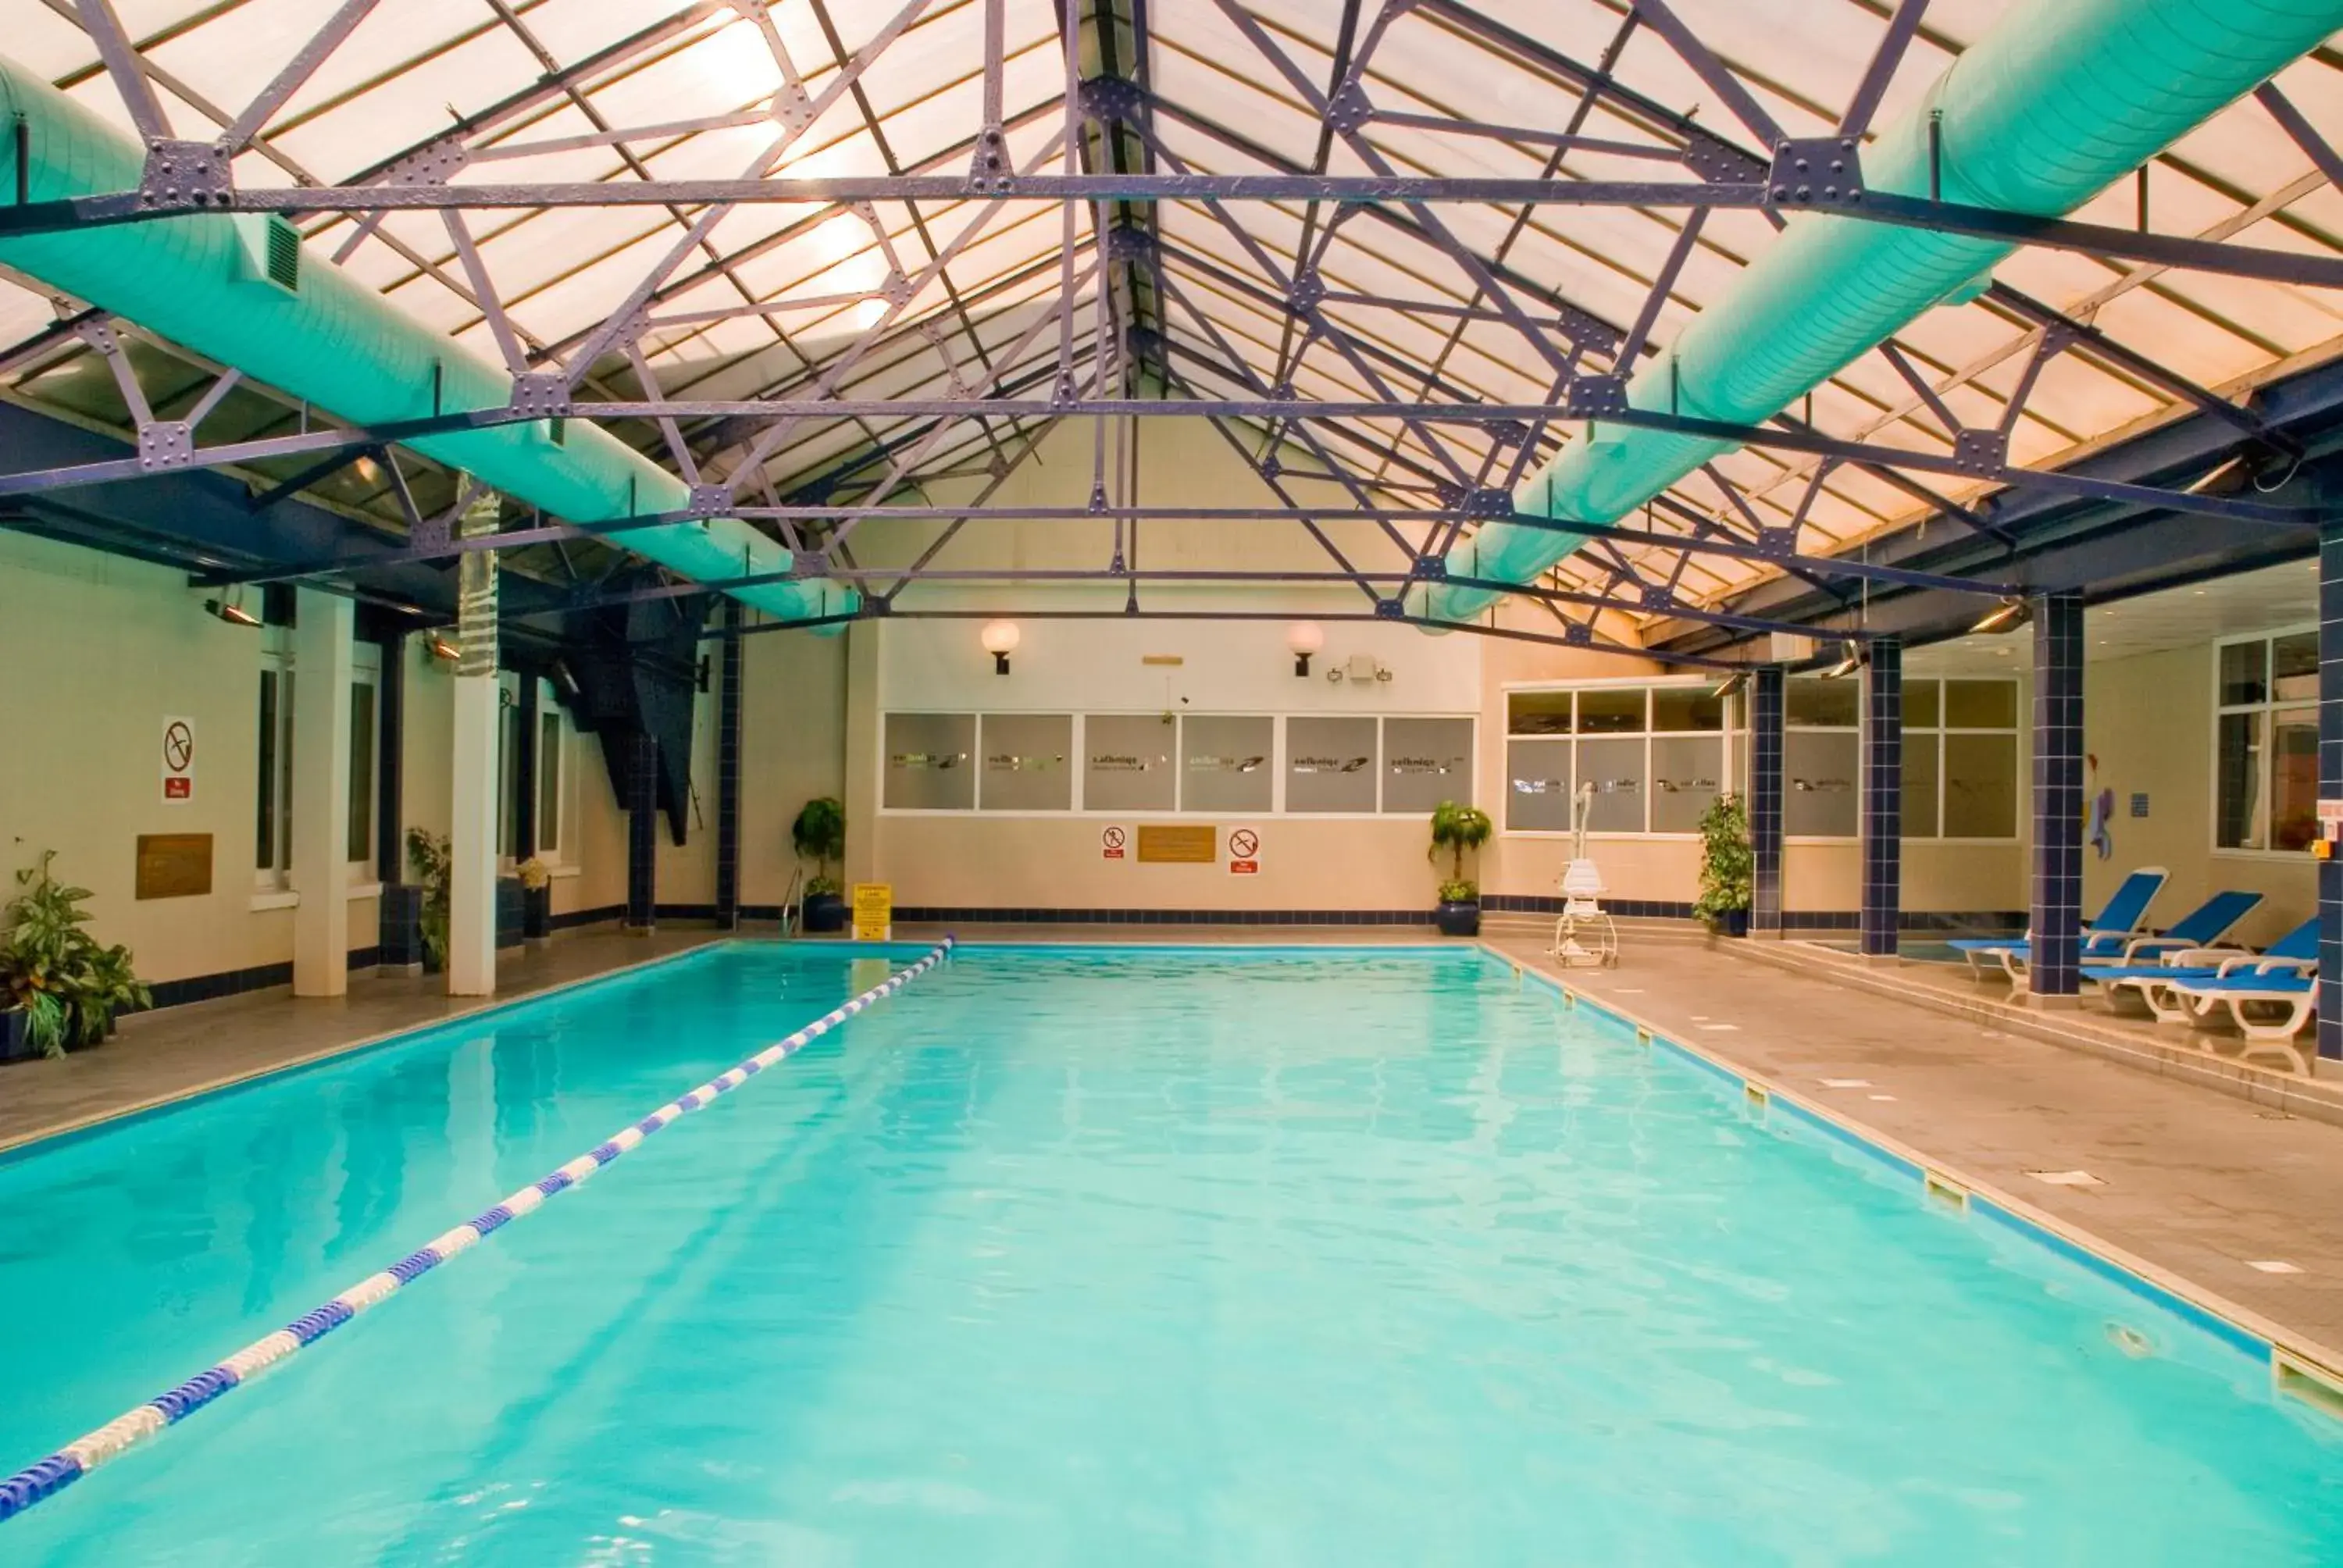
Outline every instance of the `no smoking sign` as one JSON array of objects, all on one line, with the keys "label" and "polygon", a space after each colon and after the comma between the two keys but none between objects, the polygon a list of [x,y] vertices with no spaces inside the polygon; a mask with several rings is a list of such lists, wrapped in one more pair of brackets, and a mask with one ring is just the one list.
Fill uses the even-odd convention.
[{"label": "no smoking sign", "polygon": [[166,718],[163,721],[160,753],[163,803],[170,805],[190,805],[195,798],[196,740],[193,720],[184,718]]},{"label": "no smoking sign", "polygon": [[1232,875],[1258,875],[1260,870],[1261,839],[1258,830],[1249,828],[1235,828],[1228,835],[1229,870]]}]

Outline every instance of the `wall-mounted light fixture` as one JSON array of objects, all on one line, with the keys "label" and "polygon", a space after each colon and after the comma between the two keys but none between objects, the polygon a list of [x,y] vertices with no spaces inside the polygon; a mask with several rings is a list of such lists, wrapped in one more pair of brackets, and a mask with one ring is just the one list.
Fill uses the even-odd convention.
[{"label": "wall-mounted light fixture", "polygon": [[1323,627],[1313,621],[1297,621],[1289,625],[1286,635],[1287,646],[1295,658],[1294,674],[1304,678],[1310,674],[1311,658],[1323,648],[1324,638]]},{"label": "wall-mounted light fixture", "polygon": [[1839,678],[1854,672],[1863,661],[1856,647],[1853,642],[1840,644],[1839,656],[1835,663],[1823,672],[1823,678]]},{"label": "wall-mounted light fixture", "polygon": [[983,628],[980,635],[981,646],[994,657],[996,674],[1006,676],[1011,671],[1010,655],[1021,644],[1021,630],[1016,622],[1003,619],[989,622]]},{"label": "wall-mounted light fixture", "polygon": [[442,632],[433,632],[427,642],[427,651],[436,658],[450,664],[457,663],[460,658],[460,648]]},{"label": "wall-mounted light fixture", "polygon": [[2024,598],[2013,596],[2003,599],[1970,627],[1971,634],[1987,634],[2012,630],[2030,620],[2030,610]]},{"label": "wall-mounted light fixture", "polygon": [[1750,673],[1746,670],[1737,670],[1726,676],[1712,691],[1712,697],[1720,699],[1731,698],[1745,689],[1750,680]]},{"label": "wall-mounted light fixture", "polygon": [[239,587],[226,598],[205,600],[204,608],[207,613],[226,623],[247,628],[260,628],[264,621],[244,607],[242,590]]}]

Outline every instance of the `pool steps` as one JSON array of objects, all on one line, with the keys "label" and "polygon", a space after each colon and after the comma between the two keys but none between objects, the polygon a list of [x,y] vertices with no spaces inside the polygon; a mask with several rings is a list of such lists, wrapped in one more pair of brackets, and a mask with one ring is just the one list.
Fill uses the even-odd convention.
[{"label": "pool steps", "polygon": [[[2006,1229],[2200,1328],[2216,1339],[2268,1366],[2275,1395],[2343,1422],[2343,1354],[2298,1339],[2267,1320],[1983,1183],[1934,1166],[1889,1138],[1668,1036],[1613,1003],[1579,990],[1554,976],[1533,969],[1530,976],[1559,994],[1566,1009],[1586,1008],[1632,1029],[1639,1046],[1662,1051],[1735,1091],[1753,1116],[1781,1114],[1917,1181],[1925,1199]],[[1510,965],[1514,960],[1484,947],[1489,955]]]},{"label": "pool steps", "polygon": [[277,1331],[0,1483],[0,1523],[7,1521],[297,1352],[563,1191],[578,1186],[660,1129],[714,1101],[897,991],[949,958],[957,943],[949,936],[916,963],[613,1135],[604,1142]]}]

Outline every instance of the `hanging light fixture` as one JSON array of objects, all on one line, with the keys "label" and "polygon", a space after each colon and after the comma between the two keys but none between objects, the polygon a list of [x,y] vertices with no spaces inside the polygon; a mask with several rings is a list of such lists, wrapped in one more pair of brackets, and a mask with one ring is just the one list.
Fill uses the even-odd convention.
[{"label": "hanging light fixture", "polygon": [[983,627],[980,636],[981,646],[994,657],[996,674],[1006,676],[1011,670],[1010,656],[1021,643],[1021,629],[1013,620],[1001,619],[990,622]]},{"label": "hanging light fixture", "polygon": [[2014,629],[2030,620],[2030,611],[2024,598],[2012,596],[2001,600],[1970,628],[1971,634],[1996,633]]},{"label": "hanging light fixture", "polygon": [[261,618],[243,607],[242,591],[239,587],[230,597],[205,600],[204,608],[207,613],[226,623],[247,628],[260,628],[264,624]]},{"label": "hanging light fixture", "polygon": [[1855,644],[1850,642],[1840,644],[1840,656],[1833,665],[1823,672],[1823,678],[1840,678],[1855,671],[1862,662],[1860,655]]},{"label": "hanging light fixture", "polygon": [[1310,674],[1311,658],[1322,648],[1324,640],[1323,627],[1313,621],[1297,621],[1289,625],[1286,635],[1287,646],[1295,658],[1294,674],[1304,678]]}]

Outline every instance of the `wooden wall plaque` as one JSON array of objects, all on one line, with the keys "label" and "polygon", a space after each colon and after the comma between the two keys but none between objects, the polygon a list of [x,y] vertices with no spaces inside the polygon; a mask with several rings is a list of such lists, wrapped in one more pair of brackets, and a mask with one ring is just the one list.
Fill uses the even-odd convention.
[{"label": "wooden wall plaque", "polygon": [[136,841],[136,898],[140,900],[207,895],[212,891],[214,836],[210,834],[140,835]]},{"label": "wooden wall plaque", "polygon": [[1138,829],[1137,860],[1141,863],[1186,864],[1214,864],[1218,859],[1217,830],[1212,825],[1141,825]]}]

